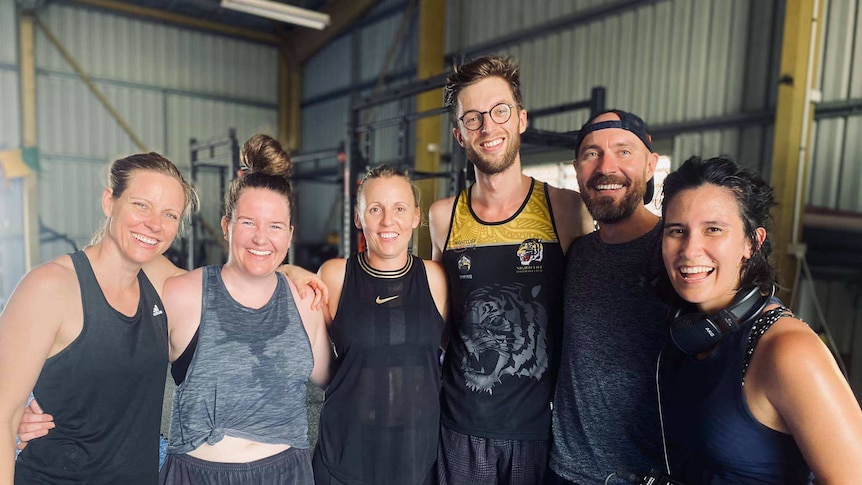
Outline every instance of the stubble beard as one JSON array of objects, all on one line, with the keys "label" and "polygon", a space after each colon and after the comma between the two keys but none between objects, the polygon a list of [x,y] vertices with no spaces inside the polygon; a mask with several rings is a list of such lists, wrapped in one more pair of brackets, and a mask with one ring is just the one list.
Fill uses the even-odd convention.
[{"label": "stubble beard", "polygon": [[465,153],[468,160],[474,164],[476,170],[486,175],[494,175],[503,172],[513,165],[518,155],[520,148],[520,134],[509,138],[510,144],[505,153],[502,154],[502,158],[497,162],[484,158],[467,143],[465,147]]},{"label": "stubble beard", "polygon": [[[599,176],[594,178],[587,183],[587,188],[581,191],[582,198],[593,219],[600,223],[614,223],[619,222],[631,216],[640,205],[646,191],[646,182],[641,179],[633,181],[627,185],[625,181],[605,176]],[[613,198],[597,194],[593,187],[605,183],[623,183],[626,188],[626,193],[624,197],[619,203],[615,203]]]}]

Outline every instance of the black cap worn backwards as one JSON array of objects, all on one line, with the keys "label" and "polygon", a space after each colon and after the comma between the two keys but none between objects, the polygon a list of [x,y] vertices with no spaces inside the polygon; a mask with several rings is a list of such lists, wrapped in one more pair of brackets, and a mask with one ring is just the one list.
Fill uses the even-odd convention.
[{"label": "black cap worn backwards", "polygon": [[[651,137],[643,120],[636,115],[625,111],[613,109],[599,113],[591,117],[581,128],[578,132],[575,149],[576,157],[585,138],[591,133],[599,130],[612,128],[621,129],[631,132],[641,140],[649,151],[653,152],[651,144]],[[652,200],[654,193],[654,178],[649,179],[644,196],[644,203],[648,203]],[[614,113],[621,119],[617,120],[608,120],[595,123],[594,120],[600,116],[607,113]]]}]

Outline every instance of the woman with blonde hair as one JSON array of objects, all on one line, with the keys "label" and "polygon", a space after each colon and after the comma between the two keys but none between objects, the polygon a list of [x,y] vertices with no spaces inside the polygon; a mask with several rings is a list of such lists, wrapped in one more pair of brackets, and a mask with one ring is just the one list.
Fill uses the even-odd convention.
[{"label": "woman with blonde hair", "polygon": [[[102,237],[94,244],[73,254],[61,256],[30,271],[21,281],[0,316],[0,427],[3,431],[0,441],[0,485],[22,483],[152,484],[157,477],[159,427],[163,397],[165,365],[168,357],[167,322],[160,294],[165,279],[174,273],[160,262],[145,273],[143,268],[156,262],[169,246],[196,202],[196,195],[172,162],[156,153],[132,155],[112,162],[108,185],[102,194],[101,205],[106,218]],[[15,437],[31,389],[43,408],[56,419],[56,427],[48,436],[30,444],[15,461]]]},{"label": "woman with blonde hair", "polygon": [[447,282],[441,266],[435,262],[422,260],[408,253],[410,239],[421,218],[416,187],[405,172],[383,165],[371,169],[364,177],[357,191],[357,204],[354,222],[363,232],[368,249],[347,259],[332,259],[321,267],[320,274],[331,292],[327,321],[336,355],[332,381],[327,389],[319,427],[319,437],[313,460],[316,485],[333,485],[363,483],[379,485],[419,485],[435,483],[433,475],[439,429],[439,397],[440,387],[439,348],[447,311]]}]

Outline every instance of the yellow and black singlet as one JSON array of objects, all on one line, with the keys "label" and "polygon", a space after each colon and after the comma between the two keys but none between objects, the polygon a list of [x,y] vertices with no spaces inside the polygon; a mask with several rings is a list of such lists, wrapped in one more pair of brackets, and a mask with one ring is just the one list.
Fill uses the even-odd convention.
[{"label": "yellow and black singlet", "polygon": [[491,223],[480,220],[471,209],[471,186],[456,196],[449,232],[443,253],[443,262],[451,289],[452,319],[449,344],[442,369],[441,423],[448,428],[467,435],[501,439],[532,440],[549,438],[552,400],[560,340],[564,259],[554,222],[546,184],[532,180],[529,193],[519,210],[507,220]]}]

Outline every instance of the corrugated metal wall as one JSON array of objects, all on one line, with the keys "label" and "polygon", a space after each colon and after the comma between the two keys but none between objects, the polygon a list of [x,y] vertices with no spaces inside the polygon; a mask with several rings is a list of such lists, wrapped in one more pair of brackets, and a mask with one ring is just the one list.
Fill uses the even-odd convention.
[{"label": "corrugated metal wall", "polygon": [[[219,96],[234,97],[243,102],[254,100],[272,104],[277,96],[277,54],[274,48],[257,44],[150,22],[146,22],[103,12],[61,5],[53,5],[39,12],[42,20],[91,77],[109,79],[115,82],[126,82],[141,87],[172,89],[214,97]],[[71,69],[52,45],[40,36],[37,42],[38,67],[47,71],[73,73]]]},{"label": "corrugated metal wall", "polygon": [[13,68],[6,68],[0,67],[0,149],[14,147],[18,147],[21,139],[20,122],[20,106],[19,73],[16,66]]},{"label": "corrugated metal wall", "polygon": [[23,193],[23,181],[19,179],[10,181],[0,178],[0,311],[4,307],[7,300],[19,280],[25,271],[23,225],[22,197]]},{"label": "corrugated metal wall", "polygon": [[15,6],[15,2],[6,0],[0,3],[0,63],[7,64],[14,64],[17,59],[17,53],[16,48],[18,44],[17,39],[18,32],[16,20],[17,20]]},{"label": "corrugated metal wall", "polygon": [[[858,0],[829,0],[825,5],[823,44],[819,83],[822,94],[821,108],[829,106],[840,108],[833,114],[820,116],[813,126],[812,137],[813,148],[810,161],[809,191],[807,197],[807,204],[818,208],[835,210],[857,214],[862,213],[862,110],[862,3]],[[816,298],[823,310],[823,317],[830,326],[842,354],[851,355],[850,369],[851,383],[856,391],[858,399],[862,400],[862,305],[862,286],[858,282],[817,280],[815,286]],[[800,314],[818,325],[822,319],[814,310],[814,296],[807,292],[801,296]]]},{"label": "corrugated metal wall", "polygon": [[[402,29],[405,8],[404,2],[382,2],[365,16],[367,20],[359,22],[355,30],[338,38],[307,63],[304,70],[302,124],[302,153],[338,148],[346,137],[352,86],[359,86],[356,91],[359,96],[371,95],[378,83],[378,79],[384,70],[390,80],[381,87],[392,87],[415,78],[415,58],[417,47],[415,14],[409,17],[407,26]],[[331,231],[341,232],[341,201],[342,185],[304,180],[297,184],[298,208],[296,240],[302,243],[324,242]],[[409,139],[404,140],[402,127],[394,125],[375,129],[370,135],[370,144],[363,143],[361,148],[372,164],[398,161],[412,150],[412,128],[406,130]],[[390,103],[361,113],[359,119],[362,124],[388,120],[414,111],[414,101],[410,98],[404,103]],[[332,158],[300,166],[298,170],[338,170],[338,161]],[[405,32],[403,40],[396,40],[401,30]]]},{"label": "corrugated metal wall", "polygon": [[[510,55],[520,60],[525,107],[532,111],[587,99],[595,86],[607,88],[606,105],[637,112],[663,136],[672,138],[672,158],[677,164],[692,154],[734,156],[768,174],[772,131],[768,122],[727,125],[718,131],[706,123],[704,130],[675,135],[660,128],[693,121],[717,120],[765,112],[775,105],[774,82],[778,52],[782,1],[778,0],[647,0],[641,2],[548,0],[475,0],[447,2],[447,52],[456,61],[485,52]],[[336,147],[345,129],[350,86],[370,83],[378,75],[401,22],[401,13],[358,28],[354,34],[343,36],[307,63],[304,75],[303,151]],[[411,143],[404,140],[398,126],[375,131],[369,155],[373,164],[398,158]],[[533,128],[564,133],[578,128],[589,115],[583,110],[532,119]],[[303,236],[299,239],[320,240],[324,234],[312,222],[325,220],[320,205],[300,204]],[[415,26],[395,57],[393,73],[415,69]],[[372,119],[377,120],[412,112],[409,104],[394,103],[374,110]],[[453,141],[444,128],[440,145],[445,153],[452,151]],[[327,192],[337,197],[341,187],[330,187]],[[559,25],[559,18],[571,18],[571,25]],[[527,32],[523,39],[511,34]],[[392,80],[387,87],[407,79]]]},{"label": "corrugated metal wall", "polygon": [[[194,137],[200,140],[226,136],[229,128],[236,128],[240,142],[258,131],[277,135],[277,51],[272,47],[138,20],[94,10],[52,4],[38,13],[42,21],[89,76],[148,149],[162,153],[182,168],[189,164],[189,140]],[[43,160],[41,187],[42,218],[47,226],[69,236],[80,244],[85,244],[102,219],[97,195],[105,182],[105,166],[108,161],[140,150],[119,126],[42,33],[38,31],[36,40],[38,132],[40,153]],[[217,214],[221,203],[219,190],[215,179],[203,177],[198,188],[207,214]],[[42,247],[42,258],[47,259],[70,249],[55,242]]]},{"label": "corrugated metal wall", "polygon": [[[226,136],[229,128],[236,128],[240,143],[256,132],[277,135],[278,91],[278,59],[275,47],[135,19],[83,7],[53,3],[38,10],[38,16],[92,80],[149,150],[160,152],[186,170],[189,163],[189,139],[203,140]],[[37,29],[35,50],[38,147],[41,161],[40,188],[41,219],[51,229],[70,238],[79,247],[87,243],[103,218],[98,202],[104,183],[107,163],[116,158],[141,151],[98,101],[41,31]],[[17,148],[21,142],[18,73],[17,17],[14,0],[0,0],[0,147]],[[216,177],[203,177],[198,188],[207,213],[218,214],[221,200]],[[71,243],[52,239],[41,246],[42,261],[72,250]],[[0,197],[5,209],[21,197],[9,190],[1,190]],[[23,251],[4,244],[4,258],[15,256],[23,261]],[[7,296],[5,288],[0,288],[0,296]]]},{"label": "corrugated metal wall", "polygon": [[[17,55],[18,35],[14,2],[7,0],[0,2],[0,150],[17,148],[21,142],[19,89]],[[4,307],[6,301],[25,270],[24,255],[22,180],[7,180],[0,176],[0,310]]]},{"label": "corrugated metal wall", "polygon": [[[451,50],[471,52],[475,43],[486,42],[518,28],[536,27],[573,13],[591,14],[600,9],[608,12],[588,22],[575,21],[574,25],[522,43],[507,46],[500,52],[519,58],[522,69],[523,92],[527,108],[533,110],[588,99],[592,88],[600,85],[607,89],[606,105],[639,113],[651,127],[657,128],[658,138],[667,135],[663,127],[763,112],[774,105],[774,66],[778,59],[776,33],[780,34],[780,2],[741,0],[671,0],[638,2],[627,8],[612,11],[619,1],[572,2],[560,0],[530,2],[504,2],[497,15],[480,15],[492,7],[488,1],[451,2],[450,18],[462,19],[460,31],[450,34]],[[719,130],[709,128],[678,135],[674,138],[672,160],[676,165],[692,154],[705,156],[730,155],[768,174],[772,130],[760,123],[748,126],[732,126]],[[584,110],[535,119],[533,126],[541,129],[562,132],[577,129],[589,116]]]},{"label": "corrugated metal wall", "polygon": [[862,4],[857,0],[830,0],[826,5],[825,25],[826,29],[823,41],[823,63],[820,73],[820,84],[824,104],[846,102],[856,104],[855,108],[849,107],[854,113],[821,119],[816,122],[813,138],[814,150],[811,165],[809,201],[812,206],[862,213],[862,136],[862,80]]},{"label": "corrugated metal wall", "polygon": [[9,148],[17,148],[20,143],[21,132],[20,127],[19,74],[17,56],[18,36],[17,19],[14,0],[0,0],[0,149]]}]

